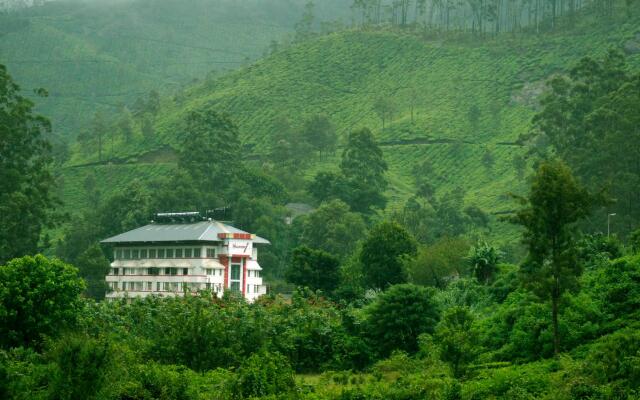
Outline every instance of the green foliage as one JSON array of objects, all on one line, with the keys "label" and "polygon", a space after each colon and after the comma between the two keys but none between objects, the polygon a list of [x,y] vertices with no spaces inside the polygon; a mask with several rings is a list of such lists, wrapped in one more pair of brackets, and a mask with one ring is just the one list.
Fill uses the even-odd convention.
[{"label": "green foliage", "polygon": [[304,246],[300,246],[293,250],[289,267],[286,273],[287,280],[296,285],[310,288],[312,290],[320,290],[324,293],[328,294],[332,294],[337,287],[339,282],[339,260],[330,254],[321,250],[317,250]]},{"label": "green foliage", "polygon": [[[610,187],[611,195],[618,200],[611,211],[615,211],[621,221],[617,228],[627,234],[640,222],[640,215],[634,205],[635,189],[638,185],[639,171],[635,162],[638,150],[635,145],[639,140],[637,127],[640,123],[640,101],[637,96],[640,86],[640,75],[628,71],[624,54],[611,50],[602,59],[584,58],[565,76],[555,77],[550,83],[550,91],[542,100],[543,109],[535,118],[534,122],[549,141],[553,149],[575,169],[577,175],[596,189],[615,181]],[[605,221],[598,217],[597,222],[601,224]]]},{"label": "green foliage", "polygon": [[366,316],[367,333],[379,353],[383,356],[388,356],[392,350],[401,350],[414,353],[418,350],[418,336],[423,333],[433,333],[436,324],[439,317],[439,311],[434,299],[435,290],[409,284],[393,285],[386,291],[378,295],[374,302],[366,310]]},{"label": "green foliage", "polygon": [[0,64],[0,183],[0,214],[4,216],[0,219],[0,264],[16,257],[37,252],[41,231],[52,222],[52,208],[56,203],[53,191],[54,180],[50,170],[51,162],[50,145],[43,135],[50,130],[50,124],[46,119],[33,113],[34,103],[20,95],[20,87],[13,82],[4,65]]},{"label": "green foliage", "polygon": [[360,253],[360,262],[363,266],[364,280],[366,287],[374,289],[384,289],[389,286],[394,284],[406,282],[406,274],[403,267],[403,259],[406,257],[413,257],[416,255],[417,245],[414,238],[401,226],[394,222],[382,222],[371,229],[366,239],[363,243]]},{"label": "green foliage", "polygon": [[629,239],[632,251],[637,254],[638,253],[640,253],[640,229],[637,229],[631,233]]},{"label": "green foliage", "polygon": [[53,399],[69,400],[78,399],[95,399],[103,387],[111,381],[117,379],[115,356],[116,349],[106,339],[98,340],[76,335],[71,335],[63,338],[53,344],[53,348],[49,350],[47,356],[54,364],[49,386],[49,396]]},{"label": "green foliage", "polygon": [[634,319],[638,317],[638,311],[640,307],[640,257],[634,256],[621,258],[607,263],[597,270],[591,273],[585,277],[585,285],[588,292],[591,297],[600,304],[608,320],[625,320],[629,318]]},{"label": "green foliage", "polygon": [[551,299],[554,337],[554,350],[556,354],[560,351],[560,341],[558,327],[558,313],[559,303],[563,292],[574,287],[582,267],[575,261],[575,246],[574,239],[576,222],[588,215],[597,200],[574,177],[569,167],[557,159],[541,163],[533,180],[530,193],[528,198],[518,198],[524,207],[511,219],[525,228],[524,239],[529,248],[528,258],[521,268],[525,284],[541,296]]},{"label": "green foliage", "polygon": [[387,181],[385,175],[388,167],[383,157],[382,151],[376,143],[372,133],[367,127],[349,134],[345,148],[343,152],[340,168],[343,176],[346,181],[345,185],[348,190],[343,200],[350,206],[353,211],[364,213],[371,213],[373,208],[384,209],[386,200],[383,194],[387,187]]},{"label": "green foliage", "polygon": [[443,312],[440,322],[439,322],[435,329],[434,337],[440,349],[440,356],[443,361],[448,362],[451,366],[454,376],[459,377],[465,373],[466,366],[474,360],[479,351],[479,339],[477,331],[474,326],[474,316],[467,307],[452,307]]},{"label": "green foliage", "polygon": [[636,390],[640,388],[640,334],[636,327],[634,328],[627,328],[606,336],[597,341],[594,345],[590,347],[585,358],[585,368],[587,373],[600,383],[618,382],[621,386]]},{"label": "green foliage", "polygon": [[602,234],[586,234],[576,244],[578,262],[586,268],[596,268],[608,262],[609,260],[618,258],[622,256],[622,249],[620,244],[615,237],[610,237],[608,238]]},{"label": "green foliage", "polygon": [[497,249],[486,242],[479,242],[477,245],[472,247],[468,256],[468,260],[471,266],[473,275],[479,280],[477,281],[488,284],[492,279],[497,270],[497,267],[500,260],[501,252]]},{"label": "green foliage", "polygon": [[339,200],[334,200],[323,204],[313,212],[308,215],[301,218],[301,235],[300,240],[302,244],[323,250],[333,255],[343,259],[353,252],[358,241],[362,240],[365,236],[366,232],[366,226],[362,218],[359,214],[351,212],[346,204]]},{"label": "green foliage", "polygon": [[76,268],[55,259],[49,260],[40,254],[34,257],[28,256],[11,260],[7,264],[0,266],[0,342],[3,347],[38,345],[45,336],[55,336],[61,334],[65,328],[73,327],[78,318],[82,305],[79,295],[85,288]]},{"label": "green foliage", "polygon": [[110,265],[109,261],[105,256],[99,245],[95,244],[78,256],[76,264],[79,270],[79,274],[86,281],[86,292],[88,296],[98,300],[104,299],[105,292],[107,288],[105,281],[105,277],[110,269]]},{"label": "green foliage", "polygon": [[259,352],[252,355],[243,362],[239,368],[234,380],[231,384],[231,390],[234,399],[240,399],[259,398],[271,395],[280,395],[294,392],[296,388],[293,371],[287,359],[279,353]]},{"label": "green foliage", "polygon": [[468,271],[467,264],[465,257],[469,250],[469,246],[466,240],[459,238],[454,238],[444,237],[435,243],[429,246],[421,246],[418,250],[417,256],[413,259],[409,259],[405,261],[405,267],[409,275],[409,279],[412,283],[440,288],[444,288],[448,282],[457,277],[466,275]]},{"label": "green foliage", "polygon": [[321,114],[319,115],[315,115],[305,121],[302,134],[311,145],[321,154],[324,152],[332,152],[336,149],[337,141],[336,130],[331,121],[326,115]]},{"label": "green foliage", "polygon": [[205,109],[191,112],[186,118],[185,132],[181,135],[182,143],[179,159],[179,167],[184,169],[188,176],[194,181],[193,188],[206,188],[201,190],[199,207],[215,205],[220,205],[220,199],[233,181],[240,173],[233,165],[240,159],[241,149],[237,128],[228,116],[222,115],[211,109]]}]

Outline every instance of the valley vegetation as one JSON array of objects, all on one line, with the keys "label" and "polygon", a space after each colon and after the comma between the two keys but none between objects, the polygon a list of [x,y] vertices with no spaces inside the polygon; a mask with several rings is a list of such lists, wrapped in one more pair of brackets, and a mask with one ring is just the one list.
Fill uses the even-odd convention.
[{"label": "valley vegetation", "polygon": [[[311,3],[302,9],[291,43],[274,45],[265,60],[170,93],[146,92],[120,113],[95,113],[68,144],[52,144],[51,125],[36,105],[49,94],[44,88],[27,97],[4,66],[0,73],[0,398],[13,399],[571,399],[636,399],[640,394],[640,216],[637,207],[640,88],[636,3],[466,3],[458,8],[443,3],[354,1],[351,27],[320,34]],[[270,292],[251,305],[232,292],[106,302],[104,278],[113,252],[98,241],[147,223],[155,211],[215,209],[238,227],[269,239],[273,244],[260,252]],[[540,53],[526,57],[518,48],[531,45]],[[529,10],[516,19],[513,7]]]}]

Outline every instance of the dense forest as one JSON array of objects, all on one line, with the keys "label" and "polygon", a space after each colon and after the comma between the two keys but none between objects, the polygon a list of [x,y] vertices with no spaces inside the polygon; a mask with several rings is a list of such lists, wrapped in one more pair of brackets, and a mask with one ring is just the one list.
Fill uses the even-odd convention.
[{"label": "dense forest", "polygon": [[[595,399],[640,399],[640,5],[633,1],[471,0],[464,2],[426,0],[282,1],[169,0],[0,2],[0,398],[5,399]],[[148,224],[155,212],[225,210],[224,220],[271,241],[259,254],[269,292],[251,304],[231,289],[221,295],[206,290],[181,296],[107,301],[105,277],[115,252],[100,240]]]}]

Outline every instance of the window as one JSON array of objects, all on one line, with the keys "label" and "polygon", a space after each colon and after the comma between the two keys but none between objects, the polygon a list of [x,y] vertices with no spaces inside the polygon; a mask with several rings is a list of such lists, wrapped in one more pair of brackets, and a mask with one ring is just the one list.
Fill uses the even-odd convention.
[{"label": "window", "polygon": [[156,282],[156,291],[160,291],[161,289],[161,284],[160,282]]},{"label": "window", "polygon": [[207,258],[216,258],[216,249],[214,248],[208,248],[206,249],[207,253]]},{"label": "window", "polygon": [[147,274],[149,275],[158,276],[160,272],[159,268],[155,267],[152,267],[147,269]]},{"label": "window", "polygon": [[165,291],[169,291],[170,289],[170,283],[168,282],[164,282],[163,285],[163,290]]},{"label": "window", "polygon": [[241,287],[241,265],[239,264],[231,264],[230,279],[230,288],[233,290],[240,291]]},{"label": "window", "polygon": [[185,248],[187,249],[184,249],[184,258],[192,258],[193,253],[193,249],[189,248]]},{"label": "window", "polygon": [[130,249],[126,249],[125,251],[124,249],[123,255],[123,259],[129,260],[130,258],[131,260],[131,253]]},{"label": "window", "polygon": [[132,249],[132,259],[139,259],[139,251],[138,249],[134,249],[133,251]]},{"label": "window", "polygon": [[250,293],[251,292],[250,287],[249,283],[248,285],[247,283],[247,293]]},{"label": "window", "polygon": [[183,258],[183,249],[175,249],[175,258]]},{"label": "window", "polygon": [[193,251],[193,257],[196,258],[200,258],[201,256],[201,249],[199,248],[194,248]]},{"label": "window", "polygon": [[165,249],[158,249],[157,254],[159,259],[164,259],[165,257]]},{"label": "window", "polygon": [[166,249],[166,258],[173,258],[174,256],[174,250],[172,249]]},{"label": "window", "polygon": [[254,285],[254,293],[259,293],[259,291],[260,285]]},{"label": "window", "polygon": [[121,282],[121,290],[126,290],[126,282]]},{"label": "window", "polygon": [[182,275],[188,275],[188,268],[183,268],[183,272]]},{"label": "window", "polygon": [[129,282],[129,290],[132,290],[132,292],[135,288],[135,282]]},{"label": "window", "polygon": [[149,259],[155,259],[156,257],[156,249],[149,249]]},{"label": "window", "polygon": [[234,280],[240,280],[240,265],[232,265],[231,268],[231,279]]},{"label": "window", "polygon": [[119,273],[119,268],[113,268],[112,271],[112,275],[118,275]]},{"label": "window", "polygon": [[148,257],[147,253],[148,255],[147,249],[141,249],[140,252],[140,258],[143,259],[147,259]]},{"label": "window", "polygon": [[115,258],[119,259],[123,259],[123,251],[122,249],[118,249],[116,253],[117,253],[117,257]]}]

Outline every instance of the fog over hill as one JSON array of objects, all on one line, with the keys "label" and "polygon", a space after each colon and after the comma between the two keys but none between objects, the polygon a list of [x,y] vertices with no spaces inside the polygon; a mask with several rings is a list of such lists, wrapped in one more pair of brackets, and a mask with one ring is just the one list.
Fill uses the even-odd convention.
[{"label": "fog over hill", "polygon": [[[9,71],[21,85],[25,95],[31,96],[33,88],[45,88],[49,93],[48,99],[38,99],[38,109],[52,119],[54,130],[65,136],[76,136],[95,112],[110,113],[116,112],[153,90],[169,94],[194,79],[236,68],[260,57],[274,41],[290,41],[304,10],[305,0],[246,1],[214,0],[62,0],[47,2],[10,2],[3,5],[12,11],[0,13],[0,62],[7,65]],[[319,2],[314,11],[317,27],[324,21],[347,18],[349,14],[347,2],[331,0]]]}]

